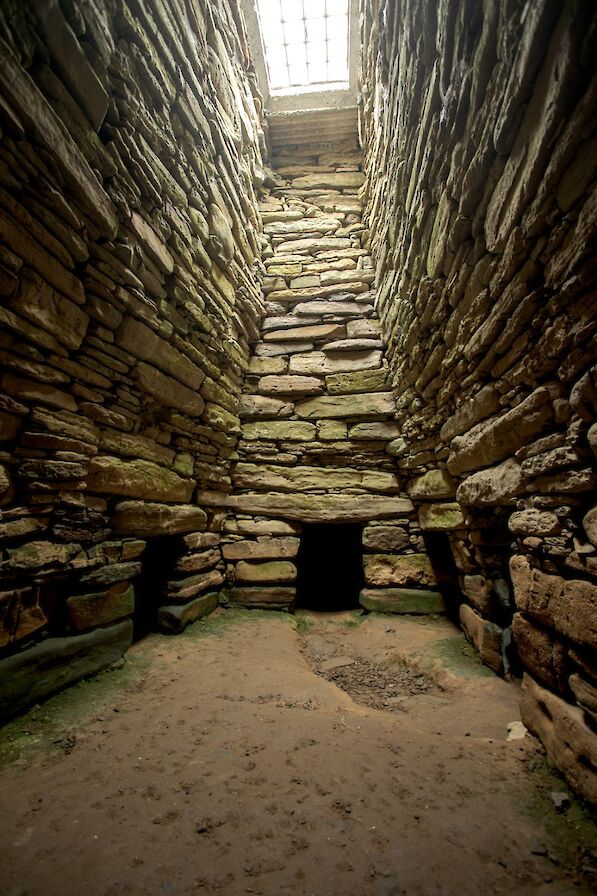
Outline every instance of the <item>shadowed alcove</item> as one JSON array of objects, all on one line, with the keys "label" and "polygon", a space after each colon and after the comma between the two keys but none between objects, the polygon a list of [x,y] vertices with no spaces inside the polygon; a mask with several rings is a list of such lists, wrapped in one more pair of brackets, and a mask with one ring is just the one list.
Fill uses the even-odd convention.
[{"label": "shadowed alcove", "polygon": [[364,584],[362,563],[361,526],[352,524],[312,524],[304,526],[297,562],[297,591],[296,604],[298,608],[330,612],[357,608],[359,604],[359,593]]}]

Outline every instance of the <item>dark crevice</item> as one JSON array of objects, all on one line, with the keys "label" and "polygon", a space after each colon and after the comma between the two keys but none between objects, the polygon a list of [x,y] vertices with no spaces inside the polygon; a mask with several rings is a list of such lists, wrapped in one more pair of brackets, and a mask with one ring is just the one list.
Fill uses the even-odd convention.
[{"label": "dark crevice", "polygon": [[172,571],[179,552],[179,546],[175,537],[161,537],[149,538],[142,559],[142,571],[135,584],[135,609],[133,618],[134,628],[134,641],[140,640],[155,629],[155,625],[158,607],[164,603],[164,594],[167,581],[172,577]]},{"label": "dark crevice", "polygon": [[451,548],[448,535],[442,532],[424,532],[423,537],[426,551],[432,566],[436,580],[436,586],[442,595],[445,603],[448,617],[459,627],[459,607],[464,598],[459,584],[458,571]]}]

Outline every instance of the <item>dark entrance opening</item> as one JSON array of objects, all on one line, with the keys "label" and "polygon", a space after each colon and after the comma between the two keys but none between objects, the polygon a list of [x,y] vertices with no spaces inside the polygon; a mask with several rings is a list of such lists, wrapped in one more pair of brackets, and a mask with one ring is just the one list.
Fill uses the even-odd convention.
[{"label": "dark entrance opening", "polygon": [[362,557],[362,527],[354,524],[304,524],[297,561],[297,594],[296,607],[329,612],[359,608],[359,593],[364,583]]},{"label": "dark entrance opening", "polygon": [[141,559],[142,563],[141,573],[135,582],[135,608],[133,616],[134,631],[133,640],[138,641],[156,629],[157,610],[164,602],[164,594],[167,581],[171,578],[178,551],[177,539],[170,536],[147,538],[147,545]]},{"label": "dark entrance opening", "polygon": [[439,532],[424,532],[423,537],[426,551],[430,560],[436,580],[436,588],[442,594],[446,607],[447,616],[459,627],[458,611],[463,598],[459,582],[458,571],[447,534]]}]

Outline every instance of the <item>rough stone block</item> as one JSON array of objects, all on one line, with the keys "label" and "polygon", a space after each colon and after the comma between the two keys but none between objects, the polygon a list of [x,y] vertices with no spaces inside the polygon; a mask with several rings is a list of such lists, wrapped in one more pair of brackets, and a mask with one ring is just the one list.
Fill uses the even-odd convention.
[{"label": "rough stone block", "polygon": [[421,500],[429,500],[433,501],[437,500],[454,498],[456,490],[456,484],[451,476],[446,470],[440,469],[433,469],[414,479],[407,485],[407,492],[412,499]]},{"label": "rough stone block", "polygon": [[524,675],[521,696],[521,718],[526,727],[540,738],[552,763],[562,772],[575,790],[591,804],[597,804],[597,734],[585,722],[582,711],[579,707],[571,705],[534,681],[529,675]]},{"label": "rough stone block", "polygon": [[196,391],[191,389],[153,367],[143,362],[138,362],[133,374],[142,389],[150,395],[157,399],[160,403],[169,407],[173,407],[191,416],[199,416],[203,411],[205,404],[204,400]]},{"label": "rough stone block", "polygon": [[349,439],[357,441],[361,440],[372,441],[390,441],[396,438],[399,434],[399,429],[397,424],[390,422],[370,422],[366,423],[359,423],[351,426],[349,430]]},{"label": "rough stone block", "polygon": [[298,402],[295,407],[296,412],[299,417],[310,419],[324,419],[337,418],[391,416],[395,415],[395,405],[392,393],[380,393],[340,395],[334,396],[324,396],[306,399]]},{"label": "rough stone block", "polygon": [[597,647],[597,585],[585,580],[568,580],[556,575],[550,575],[532,567],[528,557],[521,555],[514,555],[510,561],[510,570],[516,604],[519,610],[527,614],[547,628],[554,629],[562,635],[576,642],[593,648]]},{"label": "rough stone block", "polygon": [[8,591],[0,592],[0,648],[24,639],[43,628],[47,623],[46,617],[38,601],[37,595],[33,588],[19,588]]},{"label": "rough stone block", "polygon": [[133,614],[135,603],[135,596],[134,587],[127,582],[121,582],[103,592],[68,597],[66,602],[70,623],[75,630],[82,631],[106,624]]},{"label": "rough stone block", "polygon": [[323,189],[328,188],[341,190],[347,188],[352,189],[360,187],[364,182],[364,173],[347,171],[330,173],[322,171],[308,174],[294,178],[292,182],[293,189],[312,189],[316,188]]},{"label": "rough stone block", "polygon": [[448,461],[448,470],[454,475],[488,466],[512,454],[545,430],[548,425],[553,422],[553,411],[548,390],[541,387],[513,409],[477,426],[465,435],[456,437],[452,442],[450,455]]},{"label": "rough stone block", "polygon": [[335,337],[344,335],[345,331],[343,325],[333,324],[320,324],[322,325],[301,326],[270,331],[264,333],[263,338],[266,342],[276,342],[280,341],[289,342],[315,342]]},{"label": "rough stone block", "polygon": [[117,504],[111,520],[112,527],[117,534],[145,536],[171,535],[192,532],[206,528],[207,516],[202,508],[191,505],[182,505],[174,506],[158,503],[153,503],[138,501],[125,501]]},{"label": "rough stone block", "polygon": [[400,492],[399,482],[395,474],[383,471],[367,470],[356,470],[349,467],[344,468],[303,466],[287,467],[263,464],[238,463],[233,479],[237,488],[264,491],[279,491],[295,493],[310,491],[325,491],[352,488],[391,494]]},{"label": "rough stone block", "polygon": [[311,351],[307,353],[297,353],[290,358],[289,369],[291,374],[324,375],[342,372],[359,371],[380,368],[382,356],[381,351],[349,352],[333,356],[329,356],[322,352]]},{"label": "rough stone block", "polygon": [[549,511],[541,511],[533,508],[516,512],[511,515],[508,521],[508,527],[510,531],[517,535],[530,536],[547,536],[557,534],[561,529],[561,525],[556,515]]},{"label": "rough stone block", "polygon": [[513,639],[516,646],[517,652],[524,667],[533,677],[551,690],[558,691],[565,685],[565,669],[566,665],[565,650],[560,640],[554,637],[553,633],[536,624],[518,611],[513,617],[512,624]]},{"label": "rough stone block", "polygon": [[491,616],[492,612],[495,608],[495,599],[491,582],[482,575],[464,575],[462,588],[463,592],[476,609],[482,614],[486,616]]},{"label": "rough stone block", "polygon": [[236,564],[235,573],[235,578],[237,582],[261,583],[276,583],[291,582],[295,581],[297,573],[296,565],[288,561],[250,562],[242,560]]},{"label": "rough stone block", "polygon": [[224,578],[221,572],[216,569],[194,575],[181,580],[171,581],[167,582],[167,599],[175,604],[185,603],[191,598],[203,592],[213,589],[217,589],[223,584]]},{"label": "rough stone block", "polygon": [[405,528],[394,526],[381,526],[366,526],[363,531],[362,542],[364,548],[370,551],[388,553],[401,552],[409,543],[409,535]]},{"label": "rough stone block", "polygon": [[441,593],[435,591],[411,589],[407,588],[380,588],[378,589],[363,589],[360,593],[359,602],[361,606],[368,610],[382,613],[424,615],[445,613],[446,609]]},{"label": "rough stone block", "polygon": [[205,373],[201,370],[171,344],[157,335],[150,327],[132,317],[126,317],[116,332],[116,345],[135,357],[157,367],[165,373],[169,374],[191,389],[199,389],[205,377]]},{"label": "rough stone block", "polygon": [[223,545],[222,552],[225,560],[251,560],[293,558],[297,555],[301,539],[292,537],[281,538],[261,537],[253,541],[238,541]]},{"label": "rough stone block", "polygon": [[196,486],[193,481],[183,479],[173,472],[151,462],[142,460],[126,461],[112,456],[96,456],[90,460],[88,475],[88,490],[100,494],[110,494],[153,501],[167,501],[188,503]]},{"label": "rough stone block", "polygon": [[296,589],[292,587],[272,586],[264,586],[256,587],[248,586],[246,587],[234,587],[227,592],[227,603],[231,606],[260,609],[277,609],[288,610],[292,609],[296,596]]},{"label": "rough stone block", "polygon": [[[383,368],[369,370],[358,370],[353,372],[329,374],[325,381],[327,390],[330,395],[361,393],[383,392],[388,390],[387,377],[387,371]],[[348,328],[354,323],[359,323],[355,321],[348,324]]]},{"label": "rough stone block", "polygon": [[258,386],[258,391],[263,394],[270,395],[284,395],[295,396],[318,395],[325,391],[324,383],[316,377],[286,375],[288,376],[265,376],[260,379]]},{"label": "rough stone block", "polygon": [[584,678],[580,674],[576,673],[569,676],[569,686],[573,693],[577,702],[581,707],[590,719],[594,726],[597,721],[597,686]]},{"label": "rough stone block", "polygon": [[426,554],[418,553],[411,554],[365,554],[363,558],[363,564],[365,580],[368,585],[385,587],[392,586],[433,585],[436,581],[431,562]]},{"label": "rough stone block", "polygon": [[213,592],[201,595],[185,604],[163,606],[158,609],[157,618],[157,625],[159,630],[170,633],[180,633],[190,624],[211,613],[217,608],[220,596],[218,592]]},{"label": "rough stone block", "polygon": [[503,630],[495,624],[484,619],[469,606],[463,603],[460,607],[459,616],[463,631],[468,639],[474,646],[483,662],[499,674],[503,674],[502,642]]},{"label": "rough stone block", "polygon": [[261,421],[246,423],[242,426],[242,433],[244,438],[249,441],[262,440],[310,442],[316,439],[316,428],[314,424],[300,421]]},{"label": "rough stone block", "polygon": [[345,440],[348,435],[348,428],[347,424],[334,420],[326,420],[317,422],[317,428],[318,438],[323,441],[338,441]]},{"label": "rough stone block", "polygon": [[64,638],[50,638],[23,651],[0,661],[0,717],[7,717],[48,696],[55,691],[109,666],[124,654],[132,642],[133,625],[130,619],[109,627],[96,629],[90,632]]},{"label": "rough stone block", "polygon": [[425,531],[448,531],[464,527],[465,522],[461,507],[456,503],[440,503],[436,504],[425,504],[420,507],[418,513],[419,524],[421,529]]},{"label": "rough stone block", "polygon": [[524,479],[519,462],[513,459],[509,459],[495,467],[472,474],[461,483],[456,492],[456,499],[460,504],[471,506],[509,505],[514,504],[518,495],[524,491]]},{"label": "rough stone block", "polygon": [[241,420],[246,420],[264,418],[282,418],[289,417],[293,412],[294,408],[292,404],[281,400],[260,395],[243,395],[240,400],[239,407],[239,416]]},{"label": "rough stone block", "polygon": [[251,493],[244,495],[233,495],[227,501],[227,506],[234,511],[300,521],[305,523],[316,522],[368,522],[372,519],[386,519],[412,512],[413,506],[410,500],[402,497],[365,495],[317,495],[316,499],[309,495],[287,494],[265,494]]}]

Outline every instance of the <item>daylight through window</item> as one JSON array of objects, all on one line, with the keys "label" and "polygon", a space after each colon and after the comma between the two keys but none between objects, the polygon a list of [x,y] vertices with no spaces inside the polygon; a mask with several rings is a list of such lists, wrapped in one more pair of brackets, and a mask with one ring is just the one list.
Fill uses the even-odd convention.
[{"label": "daylight through window", "polygon": [[271,90],[317,85],[344,84],[348,83],[348,0],[259,0],[258,5],[270,85]]}]

